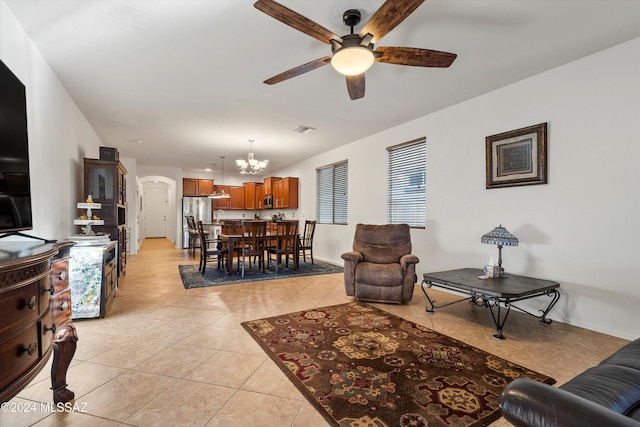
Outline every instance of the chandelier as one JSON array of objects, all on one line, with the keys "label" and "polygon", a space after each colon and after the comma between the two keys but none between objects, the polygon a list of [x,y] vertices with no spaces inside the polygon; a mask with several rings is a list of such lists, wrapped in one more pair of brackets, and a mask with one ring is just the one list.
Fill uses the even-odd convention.
[{"label": "chandelier", "polygon": [[269,160],[255,160],[253,151],[252,147],[254,140],[249,140],[250,144],[250,150],[247,157],[247,160],[241,159],[235,161],[240,170],[240,173],[243,174],[255,175],[260,173],[264,171],[268,164]]},{"label": "chandelier", "polygon": [[[215,185],[214,187],[214,191],[210,196],[209,194],[208,198],[217,199],[222,199],[231,198],[230,194],[225,192],[223,187],[219,193],[215,191]],[[221,182],[223,185],[224,181],[224,162],[225,156],[220,156],[220,157],[222,161],[222,177]],[[215,168],[216,164],[214,162],[213,166],[214,180],[214,185],[215,183]]]}]

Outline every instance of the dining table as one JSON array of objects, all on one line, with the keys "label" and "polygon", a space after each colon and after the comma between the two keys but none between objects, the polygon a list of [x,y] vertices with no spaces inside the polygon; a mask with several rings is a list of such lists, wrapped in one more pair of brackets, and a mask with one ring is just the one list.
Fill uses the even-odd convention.
[{"label": "dining table", "polygon": [[[228,249],[229,247],[229,252],[227,256],[227,273],[229,276],[233,275],[233,249],[238,242],[242,241],[244,236],[241,234],[226,234],[222,233],[217,236],[224,244],[225,242]],[[275,240],[279,239],[285,236],[279,235],[276,232],[268,231],[265,236],[265,239],[270,240]],[[296,246],[294,263],[297,268],[298,262],[298,256],[297,243],[299,239],[296,236]],[[229,262],[229,257],[231,257],[231,262]]]}]

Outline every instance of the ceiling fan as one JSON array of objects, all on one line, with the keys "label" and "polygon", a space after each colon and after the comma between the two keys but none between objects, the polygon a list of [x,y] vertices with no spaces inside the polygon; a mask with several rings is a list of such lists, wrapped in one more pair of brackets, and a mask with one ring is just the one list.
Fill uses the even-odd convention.
[{"label": "ceiling fan", "polygon": [[343,13],[343,21],[351,30],[350,34],[340,37],[315,22],[272,0],[258,0],[254,5],[257,9],[289,26],[331,46],[333,56],[326,56],[288,70],[265,80],[266,84],[275,84],[316,69],[330,63],[337,71],[346,76],[346,82],[349,95],[353,101],[365,96],[365,72],[375,61],[401,65],[448,68],[456,58],[456,54],[440,51],[419,48],[382,46],[374,49],[374,45],[412,13],[425,0],[387,0],[373,15],[358,34],[354,34],[353,29],[362,20],[359,10],[350,9]]}]

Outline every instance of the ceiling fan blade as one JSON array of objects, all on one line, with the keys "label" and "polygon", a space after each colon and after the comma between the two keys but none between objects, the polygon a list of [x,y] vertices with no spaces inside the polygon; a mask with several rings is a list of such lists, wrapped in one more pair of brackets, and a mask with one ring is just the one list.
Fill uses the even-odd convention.
[{"label": "ceiling fan blade", "polygon": [[383,54],[376,57],[375,61],[393,64],[426,67],[439,67],[444,68],[448,67],[453,63],[457,56],[456,54],[447,52],[418,48],[396,47],[381,46],[377,48],[375,52]]},{"label": "ceiling fan blade", "polygon": [[254,5],[254,7],[277,20],[314,38],[324,43],[329,44],[331,39],[335,39],[341,42],[341,38],[322,26],[290,9],[272,0],[258,0]]},{"label": "ceiling fan blade", "polygon": [[320,67],[330,63],[332,57],[326,56],[296,67],[281,73],[268,79],[264,81],[264,83],[272,85],[297,76],[316,69]]},{"label": "ceiling fan blade", "polygon": [[363,98],[365,94],[365,74],[361,72],[361,74],[353,76],[346,76],[346,80],[348,92],[351,99],[352,100]]},{"label": "ceiling fan blade", "polygon": [[361,30],[360,36],[365,36],[368,32],[374,36],[372,42],[376,43],[405,19],[418,7],[425,1],[423,0],[387,0],[374,14]]}]

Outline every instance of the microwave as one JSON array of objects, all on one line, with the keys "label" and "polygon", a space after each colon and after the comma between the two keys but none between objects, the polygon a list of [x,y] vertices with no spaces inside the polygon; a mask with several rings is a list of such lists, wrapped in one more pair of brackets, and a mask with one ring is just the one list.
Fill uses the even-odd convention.
[{"label": "microwave", "polygon": [[268,194],[264,195],[264,203],[263,207],[266,209],[273,208],[273,195],[271,194]]}]

